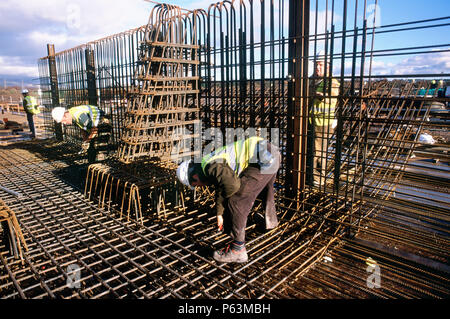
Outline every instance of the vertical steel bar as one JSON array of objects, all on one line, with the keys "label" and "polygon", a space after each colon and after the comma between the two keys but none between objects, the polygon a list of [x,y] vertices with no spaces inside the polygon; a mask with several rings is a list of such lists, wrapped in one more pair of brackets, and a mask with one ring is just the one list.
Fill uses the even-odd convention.
[{"label": "vertical steel bar", "polygon": [[97,90],[95,74],[95,66],[94,53],[93,49],[89,48],[85,48],[85,54],[87,81],[87,91],[88,103],[91,105],[99,105],[98,102]]},{"label": "vertical steel bar", "polygon": [[336,129],[336,146],[334,178],[334,187],[335,187],[337,196],[339,196],[339,182],[341,171],[340,172],[341,164],[342,151],[343,135],[343,117],[342,119],[344,105],[343,101],[342,96],[344,92],[344,82],[345,60],[346,45],[347,19],[347,0],[343,0],[343,11],[342,34],[342,41],[340,61],[340,71],[341,69],[340,77],[340,83],[339,98],[336,107],[337,126]]},{"label": "vertical steel bar", "polygon": [[306,179],[306,149],[307,127],[308,103],[308,65],[309,43],[309,24],[310,4],[309,0],[301,1],[290,0],[289,5],[289,58],[288,71],[290,78],[288,85],[288,138],[293,138],[293,143],[288,143],[287,147],[286,158],[287,167],[285,184],[290,195],[297,197],[297,193],[304,188]]},{"label": "vertical steel bar", "polygon": [[[51,90],[52,108],[59,106],[59,102],[60,98],[59,96],[58,81],[55,56],[55,49],[53,44],[47,44],[49,72]],[[54,130],[57,140],[61,141],[63,140],[62,125],[59,123],[54,122]]]}]

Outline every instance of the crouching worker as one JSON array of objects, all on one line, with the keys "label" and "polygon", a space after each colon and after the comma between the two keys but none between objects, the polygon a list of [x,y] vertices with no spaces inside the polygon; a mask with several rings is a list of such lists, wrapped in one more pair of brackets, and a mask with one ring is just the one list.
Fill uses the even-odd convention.
[{"label": "crouching worker", "polygon": [[52,117],[57,123],[61,123],[65,125],[76,124],[81,130],[83,140],[82,147],[80,154],[86,153],[93,143],[91,143],[98,134],[98,126],[102,124],[109,124],[109,121],[105,118],[105,114],[102,110],[95,106],[89,105],[82,105],[78,106],[72,107],[67,110],[62,107],[55,107],[52,111]]},{"label": "crouching worker", "polygon": [[234,241],[225,248],[214,252],[213,258],[217,261],[226,263],[233,262],[240,263],[247,262],[248,257],[245,245],[245,229],[248,216],[255,201],[259,194],[263,192],[265,204],[265,213],[266,229],[274,229],[278,224],[274,201],[274,183],[280,163],[280,154],[277,147],[259,137],[251,137],[222,147],[203,157],[201,163],[195,163],[191,160],[181,163],[177,170],[178,179],[185,185],[192,189],[196,186],[215,185],[216,201],[217,225],[221,232],[224,226],[224,211],[228,210],[231,225],[230,234]]}]

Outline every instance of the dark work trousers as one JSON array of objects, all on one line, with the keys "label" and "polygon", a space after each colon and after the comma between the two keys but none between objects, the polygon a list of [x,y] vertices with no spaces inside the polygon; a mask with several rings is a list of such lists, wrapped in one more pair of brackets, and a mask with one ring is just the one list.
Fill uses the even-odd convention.
[{"label": "dark work trousers", "polygon": [[265,214],[266,228],[271,229],[277,226],[278,224],[274,200],[274,183],[276,178],[278,167],[275,171],[275,173],[267,174],[261,173],[261,171],[258,167],[250,166],[245,169],[240,175],[241,185],[239,191],[229,198],[227,205],[228,211],[231,217],[231,235],[235,241],[245,242],[245,228],[247,223],[247,219],[256,199],[260,193],[264,196],[263,200],[265,204]]},{"label": "dark work trousers", "polygon": [[87,151],[88,163],[90,163],[90,164],[95,162],[97,158],[97,150],[95,145],[96,143],[96,139],[95,137],[90,141],[88,150]]},{"label": "dark work trousers", "polygon": [[36,136],[35,131],[34,119],[33,117],[34,115],[30,113],[26,113],[27,115],[28,124],[30,129],[30,132],[33,134],[30,136],[34,137]]},{"label": "dark work trousers", "polygon": [[317,125],[314,129],[314,149],[313,172],[313,180],[317,183],[324,184],[326,175],[327,157],[327,152],[330,142],[330,138],[332,137],[334,130],[331,126],[325,126],[317,127]]}]

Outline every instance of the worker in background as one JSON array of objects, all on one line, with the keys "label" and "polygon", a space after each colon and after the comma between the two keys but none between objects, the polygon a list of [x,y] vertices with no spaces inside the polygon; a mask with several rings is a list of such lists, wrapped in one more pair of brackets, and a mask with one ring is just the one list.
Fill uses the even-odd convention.
[{"label": "worker in background", "polygon": [[245,230],[247,219],[255,200],[261,192],[264,197],[266,229],[274,229],[278,224],[274,201],[274,183],[280,163],[280,154],[277,147],[260,137],[251,137],[244,140],[239,140],[231,144],[222,147],[203,157],[201,163],[195,163],[191,160],[181,163],[177,170],[178,179],[185,185],[192,189],[196,186],[215,185],[217,224],[219,231],[228,231],[234,240],[225,249],[214,251],[213,258],[219,262],[233,262],[240,263],[247,262],[248,257],[245,245]]},{"label": "worker in background", "polygon": [[337,125],[337,120],[335,117],[335,110],[339,93],[339,83],[336,79],[332,79],[329,66],[329,61],[325,62],[325,51],[320,51],[315,60],[314,73],[310,81],[311,92],[312,96],[312,101],[309,113],[309,150],[310,158],[309,162],[312,169],[312,182],[309,177],[309,183],[319,187],[325,183],[327,160],[327,151],[330,139],[333,134],[334,130]]},{"label": "worker in background", "polygon": [[33,116],[40,113],[39,105],[38,107],[37,100],[33,96],[29,95],[29,91],[25,88],[22,92],[23,96],[23,106],[26,113],[27,119],[31,134],[31,138],[35,139],[36,135],[34,120]]},{"label": "worker in background", "polygon": [[81,130],[83,140],[82,147],[80,154],[87,152],[90,147],[93,147],[93,142],[98,133],[98,126],[102,124],[109,124],[109,120],[105,119],[105,113],[96,106],[88,105],[82,105],[78,106],[72,107],[67,110],[62,107],[55,107],[52,111],[52,117],[57,123],[61,123],[65,125],[76,124]]},{"label": "worker in background", "polygon": [[436,80],[432,80],[431,83],[430,89],[435,90],[437,88],[438,84]]}]

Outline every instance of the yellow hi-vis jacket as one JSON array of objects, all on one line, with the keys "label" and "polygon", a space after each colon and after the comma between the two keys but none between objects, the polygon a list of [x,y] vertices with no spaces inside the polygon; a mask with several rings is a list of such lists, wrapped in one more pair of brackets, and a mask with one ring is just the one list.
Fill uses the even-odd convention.
[{"label": "yellow hi-vis jacket", "polygon": [[40,112],[40,111],[37,104],[36,98],[32,97],[34,96],[27,95],[24,99],[24,107],[26,112],[29,113],[34,114],[32,115],[39,114]]},{"label": "yellow hi-vis jacket", "polygon": [[222,147],[207,155],[202,158],[201,166],[204,173],[206,173],[205,169],[208,164],[215,161],[219,161],[226,162],[235,173],[238,177],[241,172],[247,168],[251,162],[252,159],[256,159],[256,154],[258,142],[262,141],[263,138],[254,136],[244,140],[240,140]]},{"label": "yellow hi-vis jacket", "polygon": [[323,78],[316,86],[315,92],[312,92],[312,94],[321,93],[322,99],[314,98],[313,102],[313,106],[310,112],[310,123],[316,126],[330,126],[335,119],[335,110],[337,103],[337,97],[339,93],[339,89],[340,83],[335,79],[331,79],[331,96],[328,95],[330,83],[330,79],[327,79],[327,87],[325,87]]},{"label": "yellow hi-vis jacket", "polygon": [[95,106],[89,105],[81,105],[79,106],[73,107],[68,110],[71,115],[74,122],[78,126],[83,130],[88,131],[94,127],[97,127],[99,123],[101,115],[100,109]]}]

